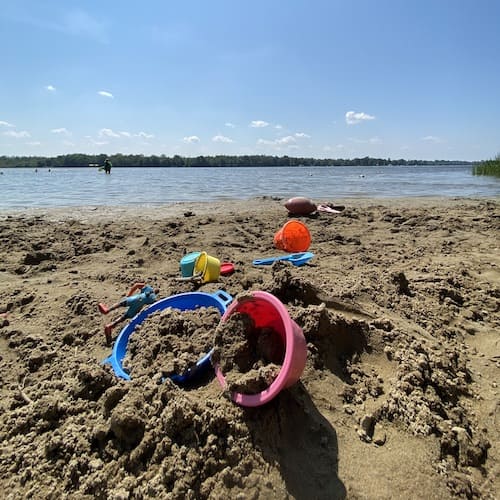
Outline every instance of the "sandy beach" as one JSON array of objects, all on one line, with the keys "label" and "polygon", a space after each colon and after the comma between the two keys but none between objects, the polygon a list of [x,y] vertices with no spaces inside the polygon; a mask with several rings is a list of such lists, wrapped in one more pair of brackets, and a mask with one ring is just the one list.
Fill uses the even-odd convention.
[{"label": "sandy beach", "polygon": [[[322,499],[495,498],[500,490],[499,410],[500,324],[500,200],[445,199],[341,200],[345,208],[340,214],[321,213],[298,217],[311,232],[313,259],[300,268],[283,261],[270,266],[252,266],[253,259],[284,255],[273,246],[273,235],[290,219],[282,199],[262,198],[246,201],[172,204],[164,207],[116,208],[104,207],[0,212],[0,486],[3,498],[91,498],[114,499],[151,498]],[[133,283],[142,281],[158,289],[158,298],[194,291],[214,293],[221,289],[235,298],[256,290],[268,291],[282,301],[307,340],[307,363],[300,380],[263,407],[245,408],[233,403],[210,371],[198,383],[183,387],[163,378],[154,359],[161,350],[161,336],[147,344],[147,323],[136,333],[147,360],[129,381],[120,379],[103,360],[112,353],[104,337],[104,324],[124,312],[120,309],[105,316],[98,311],[98,303],[111,304],[123,298]],[[180,280],[179,260],[188,253],[200,250],[235,266],[235,273],[204,284]],[[182,314],[169,319],[180,328]],[[212,321],[204,337],[215,334]]]}]

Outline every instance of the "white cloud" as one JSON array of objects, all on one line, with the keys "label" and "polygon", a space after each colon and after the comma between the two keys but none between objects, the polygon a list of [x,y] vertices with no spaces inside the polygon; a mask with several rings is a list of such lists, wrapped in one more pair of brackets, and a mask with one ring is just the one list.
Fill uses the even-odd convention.
[{"label": "white cloud", "polygon": [[262,138],[258,139],[257,144],[265,146],[273,146],[279,148],[283,146],[290,148],[294,148],[298,146],[296,146],[296,138],[292,136],[287,136],[273,140],[262,139]]},{"label": "white cloud", "polygon": [[233,141],[233,140],[225,136],[221,135],[217,135],[212,138],[213,143],[214,142],[227,143],[232,143]]},{"label": "white cloud", "polygon": [[142,131],[137,134],[135,134],[136,137],[140,137],[145,139],[149,139],[154,138],[154,136],[153,134],[149,134]]},{"label": "white cloud", "polygon": [[226,121],[225,126],[229,128],[234,128],[236,127],[233,123],[229,122],[227,122]]},{"label": "white cloud", "polygon": [[311,136],[305,133],[299,132],[301,133],[295,133],[295,137],[300,138],[311,138]]},{"label": "white cloud", "polygon": [[26,131],[18,131],[20,132],[14,131],[5,131],[7,132],[3,132],[3,135],[10,137],[17,138],[26,138],[31,137],[30,133]]},{"label": "white cloud", "polygon": [[104,97],[111,98],[113,99],[114,97],[115,96],[111,93],[107,91],[102,90],[97,92],[98,94]]},{"label": "white cloud", "polygon": [[378,137],[377,136],[370,138],[369,141],[370,144],[381,144],[382,142],[382,140]]},{"label": "white cloud", "polygon": [[99,137],[108,137],[117,138],[121,135],[115,132],[111,129],[107,128],[101,128],[98,133]]},{"label": "white cloud", "polygon": [[41,142],[37,141],[33,141],[31,142],[27,142],[26,145],[33,146],[40,146],[41,144]]},{"label": "white cloud", "polygon": [[49,85],[45,86],[45,89],[50,92],[55,92],[56,90],[56,88],[52,85]]},{"label": "white cloud", "polygon": [[441,138],[434,136],[431,135],[423,137],[422,138],[421,140],[427,142],[436,144],[441,143],[443,142]]},{"label": "white cloud", "polygon": [[14,125],[6,121],[0,121],[0,126],[9,127],[14,127]]},{"label": "white cloud", "polygon": [[346,124],[351,125],[363,122],[363,121],[374,120],[375,116],[370,115],[363,112],[361,112],[348,111],[345,115]]},{"label": "white cloud", "polygon": [[71,147],[75,146],[76,145],[72,142],[68,140],[63,140],[62,143],[64,146]]},{"label": "white cloud", "polygon": [[115,131],[109,128],[103,128],[98,131],[98,136],[102,138],[119,138],[123,137],[128,138],[133,138],[133,137],[145,139],[151,139],[155,137],[154,134],[150,134],[143,131],[134,134],[130,132],[126,131]]},{"label": "white cloud", "polygon": [[250,123],[250,127],[255,128],[263,128],[269,126],[269,123],[265,121],[261,120],[254,120]]},{"label": "white cloud", "polygon": [[278,124],[276,124],[275,127],[276,129],[280,130],[284,127],[282,125]]},{"label": "white cloud", "polygon": [[187,143],[188,144],[192,144],[200,142],[200,140],[198,136],[194,135],[192,136],[188,136],[183,138],[183,142]]},{"label": "white cloud", "polygon": [[288,145],[296,143],[296,139],[292,136],[286,136],[276,140],[275,143],[278,145]]},{"label": "white cloud", "polygon": [[64,127],[60,128],[52,129],[51,132],[55,134],[62,134],[68,136],[72,134],[65,128]]}]

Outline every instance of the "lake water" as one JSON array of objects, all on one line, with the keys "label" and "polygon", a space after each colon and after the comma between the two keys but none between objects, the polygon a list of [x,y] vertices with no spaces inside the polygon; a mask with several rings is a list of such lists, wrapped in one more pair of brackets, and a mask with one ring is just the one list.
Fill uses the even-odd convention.
[{"label": "lake water", "polygon": [[273,196],[287,198],[294,196],[305,196],[317,201],[334,201],[345,198],[444,197],[492,198],[500,196],[500,179],[487,176],[473,176],[471,166],[391,166],[387,167],[290,167],[222,168],[113,168],[111,175],[106,175],[93,167],[83,168],[29,169],[2,169],[0,177],[0,209],[15,209],[72,206],[91,206],[156,205],[180,202],[214,201],[228,199],[248,199],[260,196]]}]

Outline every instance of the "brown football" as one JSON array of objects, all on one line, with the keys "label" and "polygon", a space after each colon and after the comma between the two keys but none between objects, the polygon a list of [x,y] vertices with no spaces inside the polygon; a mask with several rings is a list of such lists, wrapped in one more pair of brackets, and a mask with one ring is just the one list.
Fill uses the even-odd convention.
[{"label": "brown football", "polygon": [[291,214],[300,215],[308,215],[317,210],[317,206],[308,198],[302,197],[293,197],[288,200],[284,205]]}]

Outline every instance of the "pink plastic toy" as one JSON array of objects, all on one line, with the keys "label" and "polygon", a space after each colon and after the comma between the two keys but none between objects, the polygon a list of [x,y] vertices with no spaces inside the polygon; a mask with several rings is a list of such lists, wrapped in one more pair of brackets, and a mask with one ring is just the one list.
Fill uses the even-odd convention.
[{"label": "pink plastic toy", "polygon": [[[272,400],[283,389],[291,386],[299,380],[305,367],[307,354],[307,345],[302,329],[290,317],[288,311],[279,299],[267,292],[261,291],[253,291],[251,295],[234,301],[228,308],[221,319],[222,322],[226,321],[230,315],[236,312],[245,313],[252,317],[256,328],[268,327],[280,334],[285,348],[285,354],[282,366],[277,376],[268,388],[257,394],[244,394],[233,391],[232,396],[233,401],[243,406],[254,407],[262,405]],[[226,387],[226,379],[217,364],[214,371],[222,387]]]}]

